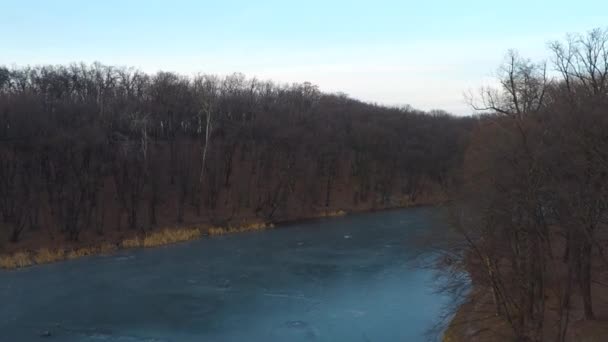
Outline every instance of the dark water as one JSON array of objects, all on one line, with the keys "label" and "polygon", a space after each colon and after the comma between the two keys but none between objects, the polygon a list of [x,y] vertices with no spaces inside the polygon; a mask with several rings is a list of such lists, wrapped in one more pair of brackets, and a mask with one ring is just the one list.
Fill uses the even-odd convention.
[{"label": "dark water", "polygon": [[[154,249],[124,251],[115,255],[94,257],[14,271],[0,271],[0,341],[265,341],[425,341],[424,332],[439,319],[441,306],[448,300],[432,292],[430,271],[411,268],[408,260],[414,252],[417,235],[439,226],[438,210],[429,208],[422,208],[360,215],[296,224],[280,229],[208,239]],[[51,337],[41,336],[47,330]]]}]

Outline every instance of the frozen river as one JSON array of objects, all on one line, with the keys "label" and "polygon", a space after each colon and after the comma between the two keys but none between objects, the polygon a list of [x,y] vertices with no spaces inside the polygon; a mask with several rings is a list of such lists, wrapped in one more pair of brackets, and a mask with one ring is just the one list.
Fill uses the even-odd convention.
[{"label": "frozen river", "polygon": [[440,318],[440,310],[446,299],[433,293],[430,271],[409,268],[408,259],[414,253],[416,236],[439,225],[436,208],[420,208],[358,215],[289,225],[284,228],[255,233],[240,234],[145,250],[130,250],[107,256],[99,256],[13,271],[0,271],[0,341],[240,341],[246,342],[331,341],[425,341],[424,332]]}]

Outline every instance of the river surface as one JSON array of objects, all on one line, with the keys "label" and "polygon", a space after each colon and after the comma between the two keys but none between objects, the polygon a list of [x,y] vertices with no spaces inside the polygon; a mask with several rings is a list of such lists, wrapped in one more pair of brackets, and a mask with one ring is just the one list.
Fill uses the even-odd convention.
[{"label": "river surface", "polygon": [[411,267],[410,259],[417,253],[418,236],[430,230],[440,230],[439,210],[431,208],[416,208],[350,216],[288,225],[279,229],[207,239],[153,249],[122,251],[112,255],[92,257],[12,271],[0,271],[0,341],[217,341],[221,342],[356,341],[426,341],[425,331],[439,321],[442,306],[448,299],[433,292],[431,271]]}]

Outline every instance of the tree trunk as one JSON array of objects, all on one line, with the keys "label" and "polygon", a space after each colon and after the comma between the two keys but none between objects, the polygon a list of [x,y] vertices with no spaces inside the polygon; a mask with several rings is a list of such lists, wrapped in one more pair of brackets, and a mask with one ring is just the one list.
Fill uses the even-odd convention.
[{"label": "tree trunk", "polygon": [[592,248],[591,244],[587,241],[583,242],[583,243],[580,255],[581,261],[580,259],[579,281],[585,316],[585,319],[590,320],[594,320],[595,318],[592,305],[591,284],[591,256]]}]

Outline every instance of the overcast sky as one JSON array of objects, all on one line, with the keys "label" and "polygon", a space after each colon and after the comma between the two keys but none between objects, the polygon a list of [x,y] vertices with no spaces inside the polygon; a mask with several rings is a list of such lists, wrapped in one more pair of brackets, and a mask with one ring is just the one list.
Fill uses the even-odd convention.
[{"label": "overcast sky", "polygon": [[536,59],[547,58],[546,41],[562,38],[569,32],[585,32],[593,28],[608,26],[608,1],[547,1],[521,0],[501,1],[355,1],[306,0],[294,1],[201,0],[197,1],[118,1],[98,0],[62,1],[0,0],[0,63],[8,66],[100,61],[105,64],[133,66],[148,72],[163,70],[191,74],[199,72],[218,74],[241,72],[248,76],[288,83],[310,81],[325,91],[340,91],[361,100],[391,105],[410,105],[422,109],[443,109],[459,114],[471,113],[463,99],[463,92],[491,82],[491,78],[508,48],[518,49],[522,55]]}]

